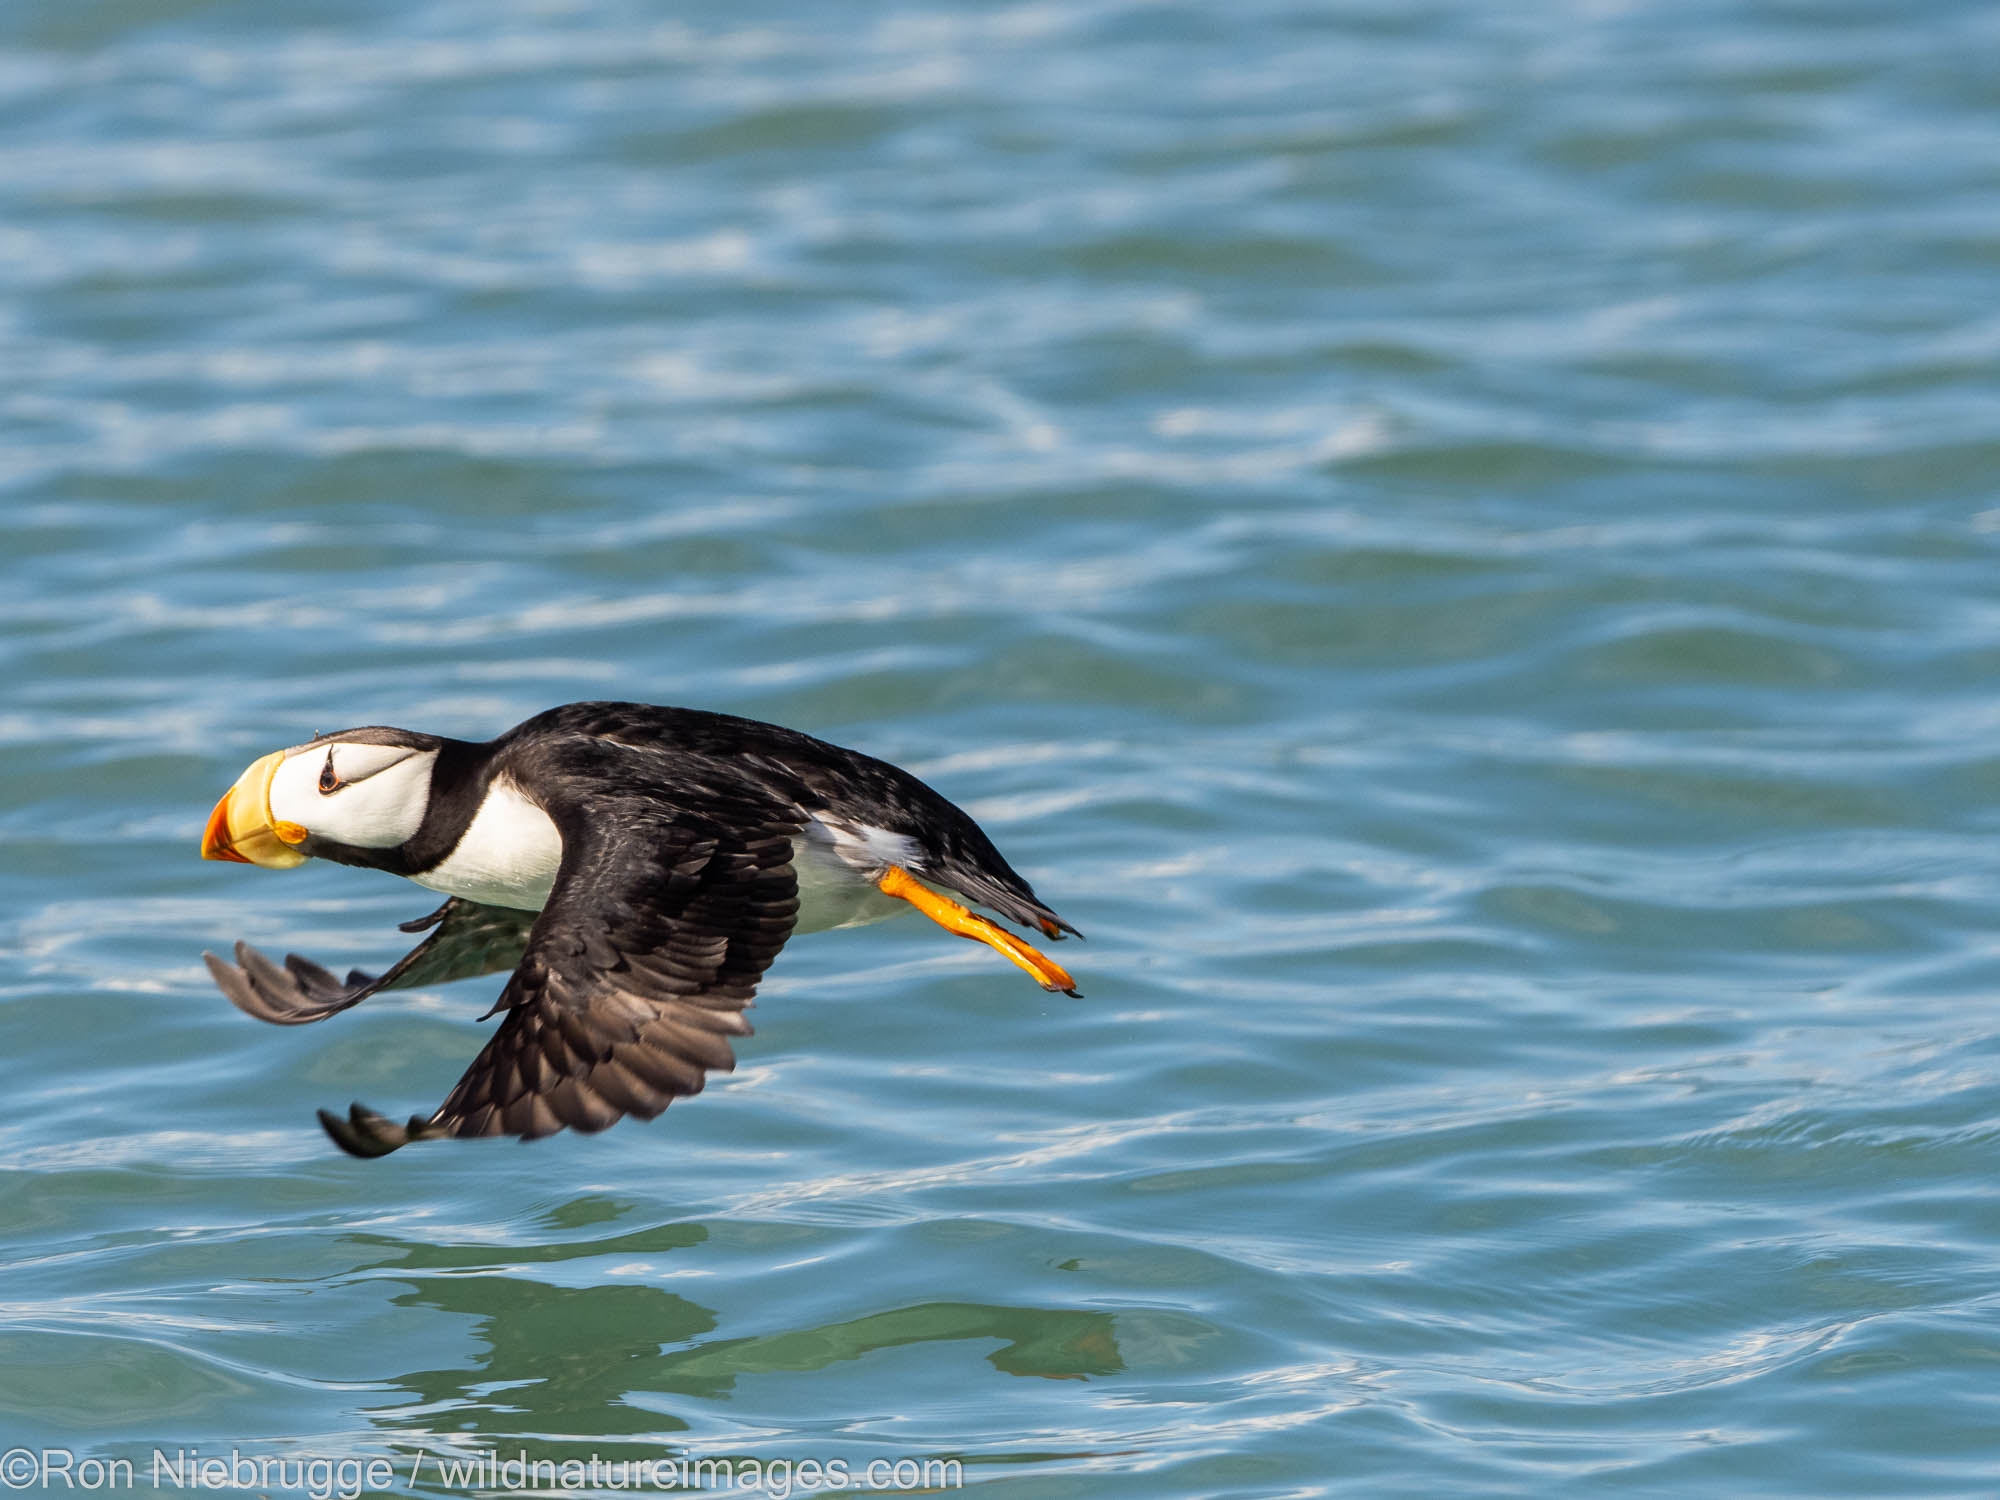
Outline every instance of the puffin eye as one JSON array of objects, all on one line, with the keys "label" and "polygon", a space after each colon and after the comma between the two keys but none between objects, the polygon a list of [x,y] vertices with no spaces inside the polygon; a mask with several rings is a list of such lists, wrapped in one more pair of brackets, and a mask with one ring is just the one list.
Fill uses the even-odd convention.
[{"label": "puffin eye", "polygon": [[334,768],[332,751],[330,748],[327,757],[318,779],[318,791],[323,795],[330,795],[345,784],[337,775]]}]

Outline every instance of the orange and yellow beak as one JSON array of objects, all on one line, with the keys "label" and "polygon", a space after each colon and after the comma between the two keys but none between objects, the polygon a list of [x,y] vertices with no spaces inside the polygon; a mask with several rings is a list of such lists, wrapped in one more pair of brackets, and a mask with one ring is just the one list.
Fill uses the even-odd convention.
[{"label": "orange and yellow beak", "polygon": [[282,751],[263,756],[250,766],[216,805],[207,823],[200,848],[203,859],[247,863],[274,869],[293,868],[309,858],[295,846],[307,839],[309,831],[297,824],[272,818],[269,805],[269,788],[274,775],[286,757]]}]

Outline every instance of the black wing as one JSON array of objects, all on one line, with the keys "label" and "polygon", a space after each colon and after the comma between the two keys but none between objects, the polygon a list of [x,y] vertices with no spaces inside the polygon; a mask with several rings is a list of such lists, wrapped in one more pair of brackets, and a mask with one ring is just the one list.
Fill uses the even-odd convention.
[{"label": "black wing", "polygon": [[744,1014],[757,984],[792,930],[799,902],[791,858],[797,816],[768,805],[706,806],[700,817],[634,798],[594,800],[589,808],[549,809],[563,836],[564,860],[519,967],[493,1008],[505,1014],[498,1030],[436,1113],[399,1124],[357,1103],[346,1118],[321,1110],[320,1120],[338,1146],[357,1156],[382,1156],[414,1139],[499,1135],[537,1138],[567,1128],[596,1132],[628,1114],[652,1119],[676,1097],[700,1092],[708,1070],[734,1068],[729,1038],[751,1034]]},{"label": "black wing", "polygon": [[282,1025],[299,1025],[322,1020],[380,991],[437,984],[515,968],[525,950],[537,912],[482,905],[454,897],[430,915],[400,925],[405,933],[435,928],[432,934],[377,978],[355,969],[342,981],[324,967],[297,954],[288,955],[282,967],[245,942],[235,944],[235,965],[206,952],[203,957],[219,989],[240,1009],[259,1020]]}]

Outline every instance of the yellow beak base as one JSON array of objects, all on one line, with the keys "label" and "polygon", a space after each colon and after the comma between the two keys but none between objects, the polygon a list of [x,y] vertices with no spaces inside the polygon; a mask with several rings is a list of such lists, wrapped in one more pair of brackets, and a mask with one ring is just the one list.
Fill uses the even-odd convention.
[{"label": "yellow beak base", "polygon": [[292,845],[304,841],[308,831],[296,824],[273,820],[269,807],[269,785],[286,756],[281,750],[260,758],[249,767],[217,804],[207,822],[201,845],[203,859],[254,864],[268,869],[294,868],[309,857]]}]

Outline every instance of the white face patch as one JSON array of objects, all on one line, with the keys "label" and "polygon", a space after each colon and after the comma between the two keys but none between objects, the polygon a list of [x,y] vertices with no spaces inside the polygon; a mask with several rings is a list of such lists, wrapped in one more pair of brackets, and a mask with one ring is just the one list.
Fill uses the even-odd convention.
[{"label": "white face patch", "polygon": [[272,778],[269,795],[271,817],[304,827],[312,836],[361,848],[390,848],[408,841],[420,828],[429,804],[431,771],[438,752],[364,743],[337,742],[304,747],[289,753]]},{"label": "white face patch", "polygon": [[437,891],[487,905],[534,911],[545,906],[562,859],[562,838],[548,814],[505,779],[494,781],[468,828],[450,853],[432,869],[410,876],[414,882]]}]

